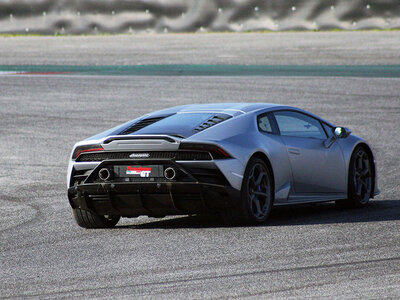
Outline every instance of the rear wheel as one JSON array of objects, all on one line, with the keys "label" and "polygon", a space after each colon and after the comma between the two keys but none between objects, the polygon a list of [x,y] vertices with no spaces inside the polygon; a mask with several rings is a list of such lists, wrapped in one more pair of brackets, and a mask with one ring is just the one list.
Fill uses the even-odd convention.
[{"label": "rear wheel", "polygon": [[83,209],[78,208],[76,209],[72,209],[72,211],[74,218],[76,222],[80,227],[87,228],[111,228],[115,226],[118,222],[120,218],[120,216],[110,215],[99,215],[87,210],[83,210]]},{"label": "rear wheel", "polygon": [[246,168],[242,184],[241,195],[241,200],[238,206],[231,210],[224,213],[224,219],[230,223],[241,224],[260,224],[265,222],[269,215],[273,201],[273,196],[272,179],[270,171],[264,161],[258,158],[252,158],[249,162]]},{"label": "rear wheel", "polygon": [[365,148],[360,146],[355,149],[351,157],[349,168],[348,193],[348,199],[344,201],[338,202],[338,204],[347,206],[358,207],[363,207],[367,205],[371,196],[372,186],[373,180],[372,168],[372,164],[371,159]]}]

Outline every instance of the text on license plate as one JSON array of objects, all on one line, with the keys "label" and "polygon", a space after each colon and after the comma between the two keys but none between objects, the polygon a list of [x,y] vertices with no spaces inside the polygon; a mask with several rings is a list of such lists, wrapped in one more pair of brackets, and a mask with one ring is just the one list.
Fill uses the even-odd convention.
[{"label": "text on license plate", "polygon": [[140,175],[140,177],[149,177],[152,171],[152,168],[150,167],[137,167],[127,166],[126,169],[126,174],[129,175]]},{"label": "text on license plate", "polygon": [[115,174],[119,177],[139,177],[143,178],[154,177],[162,177],[163,175],[163,170],[162,166],[156,165],[120,165],[118,166],[114,166],[114,170]]}]

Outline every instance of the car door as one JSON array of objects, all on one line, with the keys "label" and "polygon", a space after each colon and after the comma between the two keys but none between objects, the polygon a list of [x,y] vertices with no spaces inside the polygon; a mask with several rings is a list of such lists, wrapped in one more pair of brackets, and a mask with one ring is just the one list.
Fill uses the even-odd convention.
[{"label": "car door", "polygon": [[286,110],[273,112],[282,139],[286,146],[292,170],[295,194],[308,194],[312,195],[334,193],[344,193],[346,190],[345,165],[343,155],[340,147],[338,143],[334,143],[328,147],[324,146],[324,141],[329,137],[327,133],[319,120],[301,112]]}]

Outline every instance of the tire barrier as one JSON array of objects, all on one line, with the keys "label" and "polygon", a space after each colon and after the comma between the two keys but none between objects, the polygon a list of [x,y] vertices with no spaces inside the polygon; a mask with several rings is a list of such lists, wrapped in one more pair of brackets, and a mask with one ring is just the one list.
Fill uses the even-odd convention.
[{"label": "tire barrier", "polygon": [[389,29],[400,28],[400,1],[396,0],[243,0],[230,1],[224,0],[70,0],[2,0],[0,4],[0,33],[37,34],[72,34],[177,32],[211,32],[226,31],[239,32],[269,30],[273,31],[292,30],[322,30],[341,29],[346,30],[369,29]]}]

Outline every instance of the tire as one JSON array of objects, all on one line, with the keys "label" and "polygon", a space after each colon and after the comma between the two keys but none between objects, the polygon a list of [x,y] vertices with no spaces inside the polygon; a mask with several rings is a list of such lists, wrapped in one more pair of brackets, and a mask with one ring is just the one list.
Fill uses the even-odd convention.
[{"label": "tire", "polygon": [[89,229],[92,228],[111,228],[115,226],[118,222],[120,218],[120,216],[108,216],[98,215],[90,211],[77,208],[78,209],[72,209],[72,213],[77,224],[81,227]]},{"label": "tire", "polygon": [[272,177],[271,172],[263,160],[256,158],[251,158],[247,166],[244,175],[242,184],[240,202],[238,206],[223,213],[224,220],[228,223],[237,225],[241,224],[248,225],[256,225],[265,223],[270,213],[273,201],[273,197]]},{"label": "tire", "polygon": [[359,146],[353,151],[350,161],[349,169],[348,186],[348,199],[343,201],[337,201],[337,205],[344,207],[353,207],[357,208],[364,207],[368,205],[371,194],[373,181],[372,164],[371,158],[367,151],[366,151],[365,147]]}]

